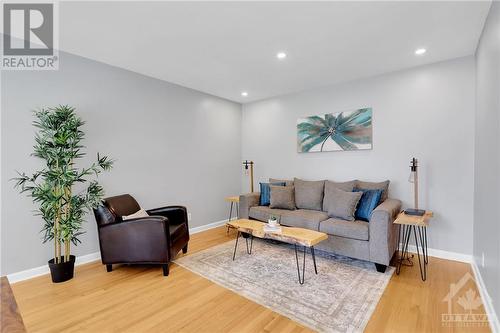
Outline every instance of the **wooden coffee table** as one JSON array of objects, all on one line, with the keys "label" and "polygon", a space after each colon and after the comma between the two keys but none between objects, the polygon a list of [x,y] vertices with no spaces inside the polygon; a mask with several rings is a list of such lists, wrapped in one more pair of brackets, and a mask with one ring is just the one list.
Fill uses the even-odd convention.
[{"label": "wooden coffee table", "polygon": [[[265,239],[272,239],[294,245],[299,283],[303,285],[305,277],[305,260],[307,249],[308,247],[310,249],[314,265],[315,273],[318,275],[315,257],[314,246],[322,241],[327,239],[328,237],[326,233],[316,231],[307,229],[281,226],[281,232],[264,232],[264,226],[268,223],[246,219],[239,219],[228,222],[227,225],[237,229],[237,234],[235,246],[233,254],[233,261],[235,258],[236,252],[240,235],[244,237],[246,242],[247,254],[251,254],[253,245],[253,237]],[[302,246],[303,249],[302,275],[300,271],[298,250],[298,246]]]}]

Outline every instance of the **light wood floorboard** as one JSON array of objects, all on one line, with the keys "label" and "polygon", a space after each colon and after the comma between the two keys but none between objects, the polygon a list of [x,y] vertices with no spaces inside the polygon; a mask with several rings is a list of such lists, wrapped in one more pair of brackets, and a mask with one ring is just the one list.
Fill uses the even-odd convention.
[{"label": "light wood floorboard", "polygon": [[[59,284],[52,284],[48,275],[13,284],[12,288],[28,332],[269,332],[309,332],[310,330],[291,320],[209,281],[175,264],[171,266],[169,277],[164,278],[160,267],[117,266],[111,273],[107,273],[104,266],[99,261],[77,267],[74,280]],[[434,258],[430,258],[428,282],[421,282],[417,267],[404,267],[401,275],[393,276],[366,329],[367,332],[489,332],[488,327],[478,328],[442,327],[441,314],[447,312],[447,305],[443,300],[450,288],[450,284],[455,283],[467,272],[472,273],[470,265],[462,263]],[[227,235],[224,226],[193,235],[190,242],[188,255],[224,242],[234,239],[234,231]],[[452,310],[462,313],[463,309],[455,302]],[[469,288],[478,293],[475,283],[469,282]]]}]

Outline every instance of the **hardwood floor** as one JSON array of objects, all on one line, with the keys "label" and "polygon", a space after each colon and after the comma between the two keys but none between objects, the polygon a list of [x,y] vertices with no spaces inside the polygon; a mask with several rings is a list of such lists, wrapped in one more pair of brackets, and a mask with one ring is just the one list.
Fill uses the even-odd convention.
[{"label": "hardwood floor", "polygon": [[[17,283],[12,286],[25,326],[29,332],[201,332],[309,332],[310,330],[293,321],[211,282],[175,264],[171,266],[170,277],[164,278],[160,267],[120,266],[108,274],[100,261],[76,267],[75,279],[61,284],[52,284],[48,275]],[[440,314],[448,312],[448,305],[443,300],[448,292],[451,284],[456,283],[467,273],[472,274],[470,265],[430,257],[428,282],[421,282],[417,267],[404,267],[400,276],[393,276],[366,329],[367,332],[489,332],[489,327],[443,327]],[[228,237],[225,228],[221,227],[193,235],[189,245],[188,255],[234,238],[233,230]],[[465,280],[464,291],[469,289],[478,294],[474,281]],[[451,306],[452,313],[464,313],[464,309],[455,300]],[[482,307],[472,313],[485,312]]]}]

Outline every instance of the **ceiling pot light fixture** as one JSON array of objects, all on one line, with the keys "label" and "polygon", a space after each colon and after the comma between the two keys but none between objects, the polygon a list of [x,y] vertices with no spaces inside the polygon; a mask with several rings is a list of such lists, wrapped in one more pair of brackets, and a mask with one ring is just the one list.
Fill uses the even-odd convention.
[{"label": "ceiling pot light fixture", "polygon": [[415,54],[418,55],[422,55],[426,53],[426,49],[424,48],[420,48],[416,50],[415,49]]},{"label": "ceiling pot light fixture", "polygon": [[245,92],[241,92],[241,96],[246,97],[248,96],[248,92],[244,91]]},{"label": "ceiling pot light fixture", "polygon": [[278,52],[276,55],[277,58],[281,60],[285,59],[287,56],[288,55],[284,52]]}]

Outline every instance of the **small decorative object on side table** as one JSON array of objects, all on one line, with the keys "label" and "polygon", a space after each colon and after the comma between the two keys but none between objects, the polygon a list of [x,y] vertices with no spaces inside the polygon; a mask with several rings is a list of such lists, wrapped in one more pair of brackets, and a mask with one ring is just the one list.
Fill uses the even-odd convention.
[{"label": "small decorative object on side table", "polygon": [[[231,221],[232,217],[233,207],[234,204],[236,207],[236,214],[235,219],[237,219],[239,214],[239,196],[230,196],[223,199],[227,202],[230,202],[230,210],[229,215],[228,222]],[[230,225],[227,225],[227,233],[229,233],[229,231]]]},{"label": "small decorative object on side table", "polygon": [[[400,256],[397,263],[396,274],[399,274],[404,260],[407,260],[411,262],[408,251],[408,247],[412,232],[414,236],[419,263],[420,273],[422,281],[425,281],[427,277],[428,251],[427,244],[427,229],[429,222],[433,215],[432,211],[425,211],[424,215],[422,216],[409,215],[404,212],[401,212],[396,219],[394,223],[399,225],[397,248],[398,255]],[[419,248],[419,243],[422,250],[422,254],[423,260],[421,260]]]}]

